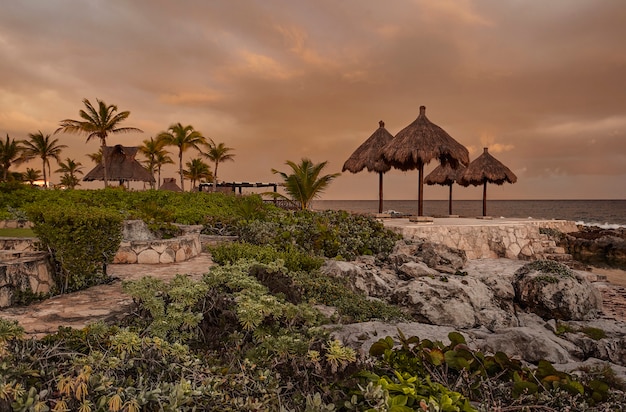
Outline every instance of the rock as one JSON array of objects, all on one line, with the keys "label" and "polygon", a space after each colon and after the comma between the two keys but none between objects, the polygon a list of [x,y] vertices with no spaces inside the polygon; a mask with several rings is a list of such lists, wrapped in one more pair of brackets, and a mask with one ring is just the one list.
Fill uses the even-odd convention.
[{"label": "rock", "polygon": [[577,260],[594,265],[607,265],[613,267],[626,269],[626,228],[608,229],[604,229],[597,227],[579,226],[579,231],[565,234],[559,240],[559,244],[563,247]]},{"label": "rock", "polygon": [[444,273],[455,273],[463,268],[467,260],[466,254],[463,250],[451,248],[442,244],[437,244],[421,239],[413,240],[402,240],[396,243],[393,253],[389,256],[389,260],[398,267],[408,262],[423,262],[429,267]]},{"label": "rock", "polygon": [[370,296],[377,297],[387,296],[400,280],[391,272],[378,269],[374,267],[374,269],[365,269],[355,262],[350,262],[331,260],[327,260],[320,270],[321,273],[329,276],[342,278],[348,280],[348,285],[355,291],[362,292]]},{"label": "rock", "polygon": [[406,280],[414,278],[419,278],[424,276],[428,276],[432,277],[440,275],[436,270],[429,268],[425,263],[421,262],[408,262],[403,264],[397,270],[398,274],[402,279]]},{"label": "rock", "polygon": [[494,353],[500,351],[505,353],[510,357],[517,357],[531,363],[535,364],[543,359],[553,363],[565,363],[573,361],[576,357],[572,356],[571,353],[581,355],[580,351],[575,345],[548,332],[526,327],[517,327],[497,331],[497,333],[486,333],[478,331],[472,331],[471,333],[476,339],[475,344],[477,348],[486,353]]},{"label": "rock", "polygon": [[571,320],[582,320],[597,317],[602,308],[602,301],[600,292],[581,276],[574,272],[565,265],[554,261],[544,260],[546,261],[536,261],[525,265],[516,271],[513,285],[515,292],[515,302],[524,308],[546,319]]}]

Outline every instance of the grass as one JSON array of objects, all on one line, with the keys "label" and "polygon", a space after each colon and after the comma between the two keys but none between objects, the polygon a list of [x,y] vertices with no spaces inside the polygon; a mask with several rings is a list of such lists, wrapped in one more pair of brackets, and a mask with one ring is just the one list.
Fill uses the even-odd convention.
[{"label": "grass", "polygon": [[24,228],[2,228],[0,231],[0,237],[15,237],[19,238],[36,237],[36,236],[32,229]]}]

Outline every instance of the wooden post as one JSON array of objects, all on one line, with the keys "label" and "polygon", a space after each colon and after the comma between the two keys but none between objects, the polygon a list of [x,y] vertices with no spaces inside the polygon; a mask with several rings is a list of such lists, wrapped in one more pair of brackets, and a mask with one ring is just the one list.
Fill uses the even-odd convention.
[{"label": "wooden post", "polygon": [[379,204],[378,213],[382,213],[383,211],[383,172],[379,172]]},{"label": "wooden post", "polygon": [[452,215],[452,182],[449,186],[449,215]]},{"label": "wooden post", "polygon": [[483,192],[483,216],[487,216],[486,208],[487,188],[487,182],[485,179],[484,183]]},{"label": "wooden post", "polygon": [[419,161],[418,174],[418,180],[419,178],[418,187],[418,216],[423,216],[423,175],[424,167],[423,162]]}]

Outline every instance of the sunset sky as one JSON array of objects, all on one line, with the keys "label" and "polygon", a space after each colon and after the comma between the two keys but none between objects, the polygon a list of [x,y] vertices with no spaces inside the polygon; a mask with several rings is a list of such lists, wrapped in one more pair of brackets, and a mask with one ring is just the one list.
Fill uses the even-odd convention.
[{"label": "sunset sky", "polygon": [[[125,125],[141,128],[145,133],[110,136],[108,144],[137,145],[176,122],[192,125],[204,135],[235,149],[235,161],[220,165],[219,180],[261,182],[280,181],[270,169],[289,170],[284,161],[309,157],[315,162],[328,161],[327,173],[339,172],[349,155],[376,130],[380,119],[394,135],[418,117],[420,105],[426,106],[427,117],[470,150],[470,160],[481,154],[484,146],[518,176],[517,184],[489,187],[491,199],[626,199],[626,0],[561,0],[539,1],[505,0],[358,0],[264,1],[66,0],[0,0],[0,138],[24,139],[39,130],[52,135],[62,119],[78,119],[83,99],[101,100],[132,112]],[[364,171],[358,174],[343,173],[324,194],[323,199],[377,199],[378,175]],[[386,199],[413,199],[417,197],[417,171],[392,170],[384,176]],[[83,162],[85,174],[94,166],[85,154],[98,151],[99,141],[85,142],[85,136],[58,134],[61,143],[69,146],[61,155]],[[481,188],[455,188],[457,199],[481,199]],[[447,199],[447,188],[425,186],[425,199]],[[163,177],[175,177],[177,168],[168,165]],[[35,160],[18,168],[42,168]],[[185,162],[198,155],[194,151],[185,152]],[[101,182],[80,187],[102,187]]]}]

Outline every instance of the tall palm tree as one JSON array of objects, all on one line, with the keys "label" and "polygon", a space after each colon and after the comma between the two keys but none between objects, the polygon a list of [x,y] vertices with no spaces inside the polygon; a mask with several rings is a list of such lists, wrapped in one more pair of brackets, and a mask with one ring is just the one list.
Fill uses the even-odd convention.
[{"label": "tall palm tree", "polygon": [[292,174],[287,174],[272,168],[272,173],[276,174],[280,174],[284,181],[285,189],[292,201],[299,203],[302,210],[308,210],[313,199],[320,196],[321,194],[335,178],[342,174],[338,173],[320,176],[327,163],[326,161],[315,165],[309,158],[302,158],[298,165],[290,160],[285,163],[292,168]]},{"label": "tall palm tree", "polygon": [[163,165],[170,164],[174,164],[174,162],[170,156],[169,156],[167,151],[163,150],[155,154],[155,161],[154,165],[157,171],[157,188],[161,187],[161,169]]},{"label": "tall palm tree", "polygon": [[[50,164],[50,159],[53,158],[58,162],[60,161],[60,156],[62,149],[67,147],[67,145],[58,144],[58,139],[52,139],[49,134],[44,135],[40,130],[36,133],[29,133],[29,140],[24,140],[21,142],[23,146],[22,153],[24,160],[30,160],[38,157],[42,160],[43,168],[42,166],[43,173],[44,187],[48,187],[47,176],[51,177]],[[46,169],[48,170],[48,174],[46,174]]]},{"label": "tall palm tree", "polygon": [[[146,166],[146,168],[153,177],[155,171],[157,158],[160,154],[162,158],[167,152],[163,148],[166,142],[162,139],[155,139],[151,136],[150,139],[143,140],[142,145],[138,147],[139,152],[145,156],[147,160],[143,162]],[[154,188],[154,183],[151,183],[152,188]]]},{"label": "tall palm tree", "polygon": [[41,179],[42,174],[40,170],[36,170],[32,168],[27,168],[26,172],[23,173],[23,178],[26,182],[27,180],[31,186],[33,186],[35,181],[37,181]]},{"label": "tall palm tree", "polygon": [[11,140],[8,134],[6,136],[6,141],[4,142],[0,140],[0,169],[2,173],[2,180],[7,181],[9,174],[9,168],[13,165],[17,165],[23,162],[21,142],[14,139]]},{"label": "tall palm tree", "polygon": [[[87,142],[93,138],[100,139],[101,148],[106,147],[106,139],[109,134],[114,134],[134,132],[143,132],[142,130],[132,127],[119,127],[120,123],[126,120],[130,116],[130,111],[125,111],[117,113],[118,109],[116,105],[106,105],[103,101],[96,99],[98,106],[96,109],[87,98],[82,100],[87,110],[79,110],[79,115],[83,120],[64,119],[60,122],[60,126],[55,133],[62,132],[87,135]],[[106,156],[102,156],[102,163],[104,172],[104,182],[105,188],[108,184],[108,174],[106,164]]]},{"label": "tall palm tree", "polygon": [[186,165],[187,169],[183,171],[186,177],[191,180],[192,190],[195,186],[195,182],[203,179],[212,180],[212,174],[209,165],[204,162],[199,158],[195,158],[187,162]]},{"label": "tall palm tree", "polygon": [[198,131],[194,130],[193,125],[182,126],[182,123],[171,124],[167,131],[160,133],[157,137],[157,139],[163,139],[166,145],[174,146],[178,147],[179,151],[178,155],[179,161],[179,172],[181,183],[181,188],[184,192],[183,154],[183,152],[190,148],[194,148],[201,152],[200,146],[207,144],[206,138]]},{"label": "tall palm tree", "polygon": [[202,155],[214,162],[215,166],[214,169],[213,176],[214,182],[213,187],[214,191],[218,182],[218,166],[220,162],[229,161],[233,161],[235,154],[229,153],[235,149],[228,147],[226,147],[224,143],[217,144],[211,139],[208,144],[208,152],[201,152]]}]

